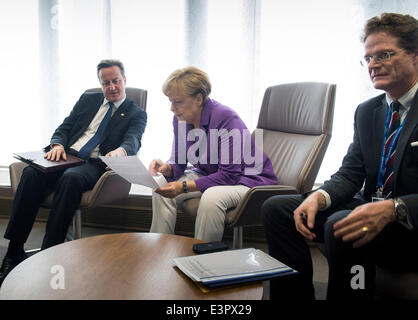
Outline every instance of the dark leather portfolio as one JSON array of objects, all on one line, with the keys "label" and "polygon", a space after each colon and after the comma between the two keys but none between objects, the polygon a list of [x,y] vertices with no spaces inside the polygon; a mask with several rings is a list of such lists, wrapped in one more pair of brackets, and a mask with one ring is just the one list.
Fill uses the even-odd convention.
[{"label": "dark leather portfolio", "polygon": [[37,151],[14,153],[13,155],[15,158],[23,162],[27,163],[33,167],[47,174],[48,173],[64,170],[68,168],[80,165],[86,162],[84,160],[68,153],[66,155],[67,160],[60,159],[59,161],[54,161],[48,160],[44,158],[46,152],[41,150]]}]

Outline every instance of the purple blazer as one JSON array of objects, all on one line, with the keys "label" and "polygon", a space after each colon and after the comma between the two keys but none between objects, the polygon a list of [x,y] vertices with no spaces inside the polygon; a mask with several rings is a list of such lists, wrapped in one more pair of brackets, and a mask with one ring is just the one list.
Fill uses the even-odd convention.
[{"label": "purple blazer", "polygon": [[270,160],[260,148],[256,147],[254,138],[236,112],[230,108],[208,98],[203,108],[201,117],[200,128],[196,128],[192,125],[178,120],[175,116],[173,120],[174,138],[172,152],[169,162],[173,170],[173,176],[170,181],[178,180],[183,175],[188,163],[193,165],[193,169],[203,175],[195,180],[198,190],[203,192],[210,187],[224,185],[244,185],[250,187],[261,185],[274,185],[278,183]]}]

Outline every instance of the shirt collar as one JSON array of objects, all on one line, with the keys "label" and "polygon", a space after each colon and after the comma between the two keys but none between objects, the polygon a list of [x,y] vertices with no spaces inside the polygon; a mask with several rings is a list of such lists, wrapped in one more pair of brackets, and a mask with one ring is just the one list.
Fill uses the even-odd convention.
[{"label": "shirt collar", "polygon": [[[123,104],[123,103],[126,99],[126,94],[125,97],[119,100],[120,101],[113,102],[115,109],[116,110],[119,106]],[[104,99],[103,105],[106,105],[109,101],[105,98]]]},{"label": "shirt collar", "polygon": [[202,113],[201,116],[200,125],[201,127],[206,126],[209,124],[210,116],[211,111],[210,111],[212,103],[210,98],[207,98],[203,107]]},{"label": "shirt collar", "polygon": [[[412,104],[414,98],[418,89],[418,80],[413,87],[400,98],[399,99],[398,101],[401,105],[401,109],[404,111],[408,111]],[[386,100],[389,106],[393,101],[394,100],[390,98],[388,94],[386,94]]]}]

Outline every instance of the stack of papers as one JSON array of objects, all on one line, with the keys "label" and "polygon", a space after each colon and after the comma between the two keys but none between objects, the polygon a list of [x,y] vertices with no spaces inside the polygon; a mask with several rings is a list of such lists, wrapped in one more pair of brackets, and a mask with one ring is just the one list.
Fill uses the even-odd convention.
[{"label": "stack of papers", "polygon": [[214,287],[250,281],[265,280],[281,276],[298,273],[296,271],[282,263],[260,250],[252,248],[243,249],[227,251],[191,256],[176,258],[173,259],[175,264],[180,270],[194,281],[199,282],[208,287]]}]

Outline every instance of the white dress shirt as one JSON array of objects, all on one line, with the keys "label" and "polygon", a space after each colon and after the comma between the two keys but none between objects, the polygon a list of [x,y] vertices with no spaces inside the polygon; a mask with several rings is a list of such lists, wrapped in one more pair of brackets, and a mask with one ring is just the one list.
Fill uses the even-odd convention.
[{"label": "white dress shirt", "polygon": [[[108,110],[108,101],[105,97],[103,103],[100,107],[95,116],[89,125],[86,130],[81,136],[70,148],[79,151],[94,135],[97,131],[99,126]],[[121,104],[125,101],[126,97],[118,101],[114,102],[114,107],[112,111],[112,116],[116,111]],[[97,145],[92,152],[90,156],[92,158],[98,158],[99,154],[99,145]]]}]

